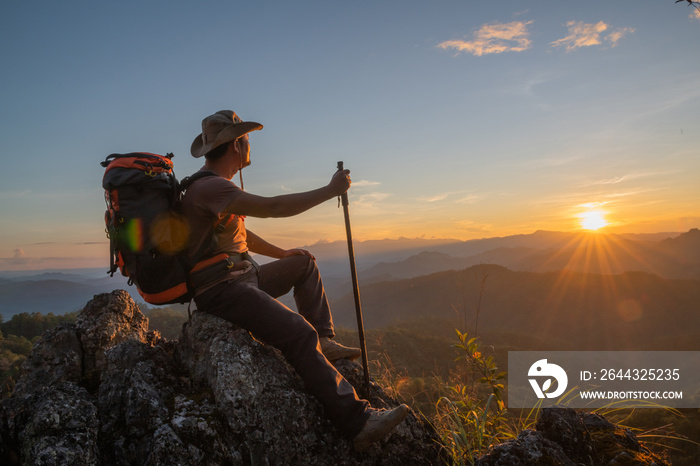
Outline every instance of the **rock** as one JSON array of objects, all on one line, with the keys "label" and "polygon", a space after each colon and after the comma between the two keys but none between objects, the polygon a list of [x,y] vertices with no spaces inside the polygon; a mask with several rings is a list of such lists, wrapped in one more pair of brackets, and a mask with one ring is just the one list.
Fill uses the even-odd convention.
[{"label": "rock", "polygon": [[98,464],[97,433],[98,423],[94,401],[87,391],[69,382],[65,382],[39,390],[31,396],[30,404],[32,408],[23,432],[23,457],[31,459],[30,463],[34,465],[79,464],[89,465]]},{"label": "rock", "polygon": [[[255,340],[247,332],[208,314],[196,312],[184,327],[180,340],[169,342],[148,331],[148,321],[124,290],[96,296],[81,312],[75,324],[64,324],[44,334],[26,361],[12,397],[0,405],[0,462],[4,464],[79,465],[92,464],[138,465],[287,464],[434,464],[446,461],[438,436],[428,424],[412,413],[390,436],[362,453],[355,452],[349,440],[343,438],[323,414],[322,405],[306,392],[301,381],[277,350]],[[358,363],[342,360],[336,366],[356,388],[363,384],[362,368]],[[368,397],[375,407],[390,407],[398,404],[375,384]]]},{"label": "rock", "polygon": [[42,465],[75,464],[87,465],[98,464],[98,451],[97,447],[98,427],[97,411],[94,405],[94,398],[84,389],[71,382],[59,382],[54,385],[42,387],[23,397],[14,397],[2,403],[2,437],[3,443],[0,447],[2,464],[19,464],[21,459],[21,464]]},{"label": "rock", "polygon": [[[255,340],[245,331],[206,314],[196,312],[185,326],[178,348],[183,362],[195,383],[211,390],[218,409],[225,414],[228,426],[241,443],[240,452],[254,464],[357,464],[364,461],[374,464],[432,464],[441,457],[439,438],[430,426],[413,414],[405,421],[385,440],[362,454],[355,452],[350,442],[343,438],[323,414],[323,408],[315,399],[307,394],[300,379],[277,350]],[[360,364],[341,359],[335,367],[356,387],[361,387],[363,382]],[[392,407],[398,404],[375,385],[369,398],[374,407]]]},{"label": "rock", "polygon": [[150,341],[148,334],[148,320],[142,313],[130,296],[124,291],[117,291],[112,293],[96,295],[85,307],[78,316],[76,323],[84,353],[84,376],[88,383],[95,384],[99,383],[99,374],[104,368],[106,350],[128,340],[134,340],[144,342]]},{"label": "rock", "polygon": [[20,369],[20,375],[13,392],[27,395],[46,386],[63,382],[71,382],[75,384],[80,384],[83,374],[83,350],[75,324],[62,324],[46,332],[35,345]]},{"label": "rock", "polygon": [[653,453],[641,445],[631,431],[612,424],[603,417],[593,413],[580,413],[570,408],[560,407],[547,407],[542,410],[534,429],[528,429],[521,432],[517,438],[494,447],[475,463],[480,466],[554,465],[567,465],[591,464],[611,466],[620,465],[654,465],[659,466],[670,465],[669,459]]}]

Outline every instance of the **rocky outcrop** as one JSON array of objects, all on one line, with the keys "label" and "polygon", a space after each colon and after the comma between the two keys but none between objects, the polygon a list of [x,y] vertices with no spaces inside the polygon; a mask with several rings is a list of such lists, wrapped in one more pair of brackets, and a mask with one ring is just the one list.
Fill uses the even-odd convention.
[{"label": "rocky outcrop", "polygon": [[[0,404],[0,465],[290,465],[424,465],[449,464],[437,433],[414,412],[385,439],[360,453],[325,419],[322,406],[306,392],[300,379],[277,350],[255,340],[249,333],[211,315],[195,312],[176,341],[167,341],[148,329],[148,321],[125,291],[98,295],[84,307],[75,324],[63,324],[43,334],[26,361],[12,397]],[[562,408],[544,408],[534,429],[525,430],[515,439],[494,447],[476,463],[482,466],[601,464],[605,465],[668,465],[668,461],[640,445],[633,433],[611,423],[599,415]],[[362,387],[364,379],[360,364],[341,359],[335,367],[356,387]],[[387,408],[398,404],[374,383],[368,398],[374,407]]]},{"label": "rocky outcrop", "polygon": [[[356,452],[324,416],[322,406],[306,392],[300,379],[278,351],[253,339],[247,332],[213,316],[195,312],[177,341],[166,341],[148,330],[148,321],[124,290],[98,295],[86,305],[75,324],[64,324],[44,334],[26,361],[12,397],[2,403],[0,417],[0,463],[42,465],[110,465],[339,464],[440,464],[444,458],[439,438],[427,422],[413,412],[390,436],[363,452]],[[336,367],[356,387],[363,385],[362,368],[357,363],[341,360]],[[374,384],[368,398],[374,407],[390,407],[398,404]]]},{"label": "rocky outcrop", "polygon": [[507,466],[548,465],[575,466],[586,464],[612,466],[655,465],[659,466],[670,465],[667,458],[653,453],[639,443],[636,437],[629,429],[625,429],[611,423],[601,416],[593,413],[579,413],[570,408],[560,407],[549,407],[542,410],[534,429],[528,429],[521,432],[516,439],[498,445],[476,462],[477,466]]}]

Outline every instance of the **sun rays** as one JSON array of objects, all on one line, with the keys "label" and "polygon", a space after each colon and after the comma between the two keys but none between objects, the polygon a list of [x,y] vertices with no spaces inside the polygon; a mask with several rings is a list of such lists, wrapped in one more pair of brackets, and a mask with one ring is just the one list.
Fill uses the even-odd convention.
[{"label": "sun rays", "polygon": [[[626,336],[644,316],[644,291],[632,285],[634,280],[622,271],[629,270],[651,270],[652,266],[643,259],[643,254],[636,248],[635,243],[626,240],[618,235],[598,233],[593,229],[588,229],[575,237],[567,244],[557,250],[542,265],[541,271],[549,270],[557,276],[554,283],[541,304],[544,309],[563,309],[583,328],[596,330],[591,333],[591,344],[611,349],[624,342]],[[590,314],[585,311],[593,306],[598,306],[610,310],[603,321],[593,322]],[[559,318],[555,315],[549,315],[541,324],[543,328],[548,329],[555,336],[558,332]]]}]

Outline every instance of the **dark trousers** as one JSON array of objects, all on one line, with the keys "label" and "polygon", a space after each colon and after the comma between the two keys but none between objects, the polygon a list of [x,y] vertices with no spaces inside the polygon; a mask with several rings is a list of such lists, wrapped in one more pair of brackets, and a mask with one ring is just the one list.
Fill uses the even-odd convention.
[{"label": "dark trousers", "polygon": [[[349,438],[354,437],[361,429],[369,416],[369,403],[359,399],[353,387],[322,354],[318,336],[334,336],[330,310],[319,272],[314,261],[309,256],[299,255],[278,260],[255,269],[236,279],[218,285],[195,298],[197,308],[233,323],[251,332],[255,337],[280,350],[286,359],[295,369],[309,390],[323,405],[328,418]],[[294,312],[276,299],[293,289],[298,312]]]}]

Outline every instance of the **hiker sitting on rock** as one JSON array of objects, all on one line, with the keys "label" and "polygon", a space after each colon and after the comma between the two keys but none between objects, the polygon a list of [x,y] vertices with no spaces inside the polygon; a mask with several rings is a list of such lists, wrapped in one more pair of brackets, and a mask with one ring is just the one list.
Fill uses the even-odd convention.
[{"label": "hiker sitting on rock", "polygon": [[[360,400],[352,386],[330,362],[341,358],[356,359],[361,353],[359,349],[346,347],[335,342],[331,312],[313,254],[301,249],[282,249],[267,242],[245,227],[245,217],[288,217],[296,215],[346,192],[351,184],[348,170],[337,171],[327,186],[306,192],[270,197],[261,197],[244,191],[231,181],[235,174],[250,164],[249,132],[263,128],[259,123],[242,121],[233,111],[224,109],[202,120],[202,132],[193,142],[190,153],[197,158],[204,156],[205,162],[202,170],[218,175],[198,178],[187,189],[182,202],[183,212],[191,227],[191,240],[187,252],[193,264],[210,257],[228,256],[222,272],[193,274],[196,290],[194,298],[198,309],[229,321],[251,332],[256,338],[279,349],[303,380],[308,390],[322,403],[329,418],[353,442],[356,449],[362,449],[385,436],[407,415],[409,409],[405,404],[391,410],[374,410],[366,400]],[[298,314],[275,299],[293,289]],[[273,262],[258,266],[248,252],[279,259]]]}]

